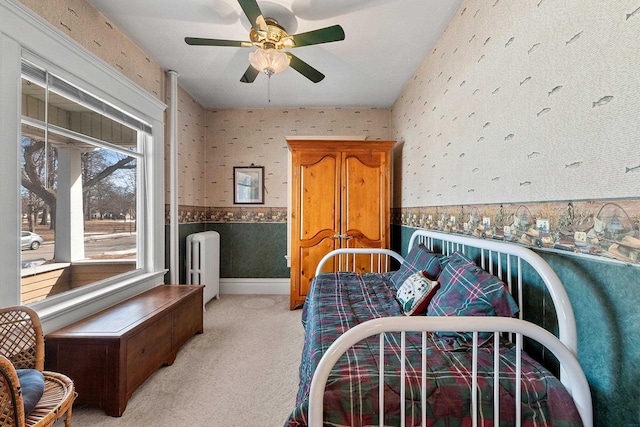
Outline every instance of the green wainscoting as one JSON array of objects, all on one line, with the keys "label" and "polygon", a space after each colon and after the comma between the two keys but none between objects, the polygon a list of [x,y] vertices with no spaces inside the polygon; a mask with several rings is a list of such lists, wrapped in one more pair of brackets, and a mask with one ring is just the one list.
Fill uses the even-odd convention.
[{"label": "green wainscoting", "polygon": [[[567,290],[576,318],[578,334],[578,358],[590,383],[594,406],[595,426],[640,426],[640,267],[597,260],[590,258],[539,250],[535,250],[556,272]],[[540,291],[539,302],[531,307],[524,307],[531,320],[553,330],[554,324],[548,325],[552,316],[549,312],[549,296]],[[392,224],[392,248],[405,255],[407,245],[414,228]]]},{"label": "green wainscoting", "polygon": [[287,223],[209,223],[205,225],[207,231],[216,231],[220,233],[221,247],[221,277],[228,278],[289,278],[290,276],[285,257],[287,253]]},{"label": "green wainscoting", "polygon": [[[186,239],[189,234],[204,231],[217,231],[220,235],[220,278],[289,278],[289,270],[287,266],[285,256],[287,252],[287,228],[286,223],[197,223],[179,224],[179,239],[180,257],[179,261],[181,282],[185,282]],[[167,225],[166,230],[166,263],[169,259],[169,229]]]},{"label": "green wainscoting", "polygon": [[587,260],[553,253],[540,253],[556,272],[565,285],[575,313],[578,331],[578,357],[591,386],[596,424],[600,426],[640,426],[640,268]]}]

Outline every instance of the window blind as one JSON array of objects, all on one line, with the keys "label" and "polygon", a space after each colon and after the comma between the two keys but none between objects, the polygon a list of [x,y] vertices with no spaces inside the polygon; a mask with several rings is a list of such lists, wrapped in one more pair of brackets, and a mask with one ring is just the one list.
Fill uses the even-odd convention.
[{"label": "window blind", "polygon": [[48,82],[50,90],[76,102],[83,106],[99,113],[111,119],[136,130],[151,134],[152,130],[150,125],[128,114],[106,102],[75,86],[37,66],[27,61],[22,60],[21,67],[21,71],[24,78],[42,86],[46,88],[48,75]]}]

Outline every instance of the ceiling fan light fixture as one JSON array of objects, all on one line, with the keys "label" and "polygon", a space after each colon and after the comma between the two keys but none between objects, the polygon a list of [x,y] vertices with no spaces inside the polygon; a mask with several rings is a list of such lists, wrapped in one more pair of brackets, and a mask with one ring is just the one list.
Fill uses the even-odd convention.
[{"label": "ceiling fan light fixture", "polygon": [[272,48],[265,49],[259,48],[249,54],[249,62],[254,68],[270,76],[283,71],[289,67],[290,59],[286,54],[279,50]]},{"label": "ceiling fan light fixture", "polygon": [[301,33],[289,35],[285,28],[272,18],[264,16],[256,0],[237,0],[251,25],[249,33],[249,41],[185,37],[185,42],[189,45],[244,47],[254,46],[258,49],[248,55],[250,64],[240,79],[241,83],[253,83],[260,72],[266,74],[269,78],[274,74],[281,72],[290,67],[314,83],[322,81],[325,76],[313,67],[294,55],[280,50],[340,41],[345,39],[345,33],[340,25],[335,25]]}]

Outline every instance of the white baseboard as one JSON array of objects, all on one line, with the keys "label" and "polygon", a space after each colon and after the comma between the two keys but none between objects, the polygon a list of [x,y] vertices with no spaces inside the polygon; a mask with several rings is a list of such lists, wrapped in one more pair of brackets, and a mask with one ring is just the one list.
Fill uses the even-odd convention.
[{"label": "white baseboard", "polygon": [[271,279],[257,278],[220,278],[220,294],[284,294],[288,295],[290,292],[290,279],[286,278],[275,278]]}]

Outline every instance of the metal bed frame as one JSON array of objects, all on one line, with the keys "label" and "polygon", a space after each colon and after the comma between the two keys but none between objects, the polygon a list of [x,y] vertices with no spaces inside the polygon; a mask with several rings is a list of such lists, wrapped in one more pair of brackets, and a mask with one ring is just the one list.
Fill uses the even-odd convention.
[{"label": "metal bed frame", "polygon": [[[337,339],[323,356],[314,374],[311,385],[309,401],[309,426],[318,427],[323,425],[323,394],[326,383],[333,366],[344,353],[357,342],[372,336],[380,335],[380,356],[382,361],[384,351],[385,333],[401,332],[401,351],[403,356],[406,332],[422,332],[422,390],[426,388],[426,342],[428,332],[446,331],[473,332],[473,369],[471,383],[474,390],[477,382],[477,372],[478,332],[494,333],[494,372],[498,372],[498,359],[499,337],[506,335],[515,344],[518,361],[516,368],[516,379],[520,381],[521,356],[524,336],[541,344],[556,357],[560,365],[560,380],[573,398],[584,425],[589,427],[593,426],[592,402],[588,383],[577,358],[577,335],[574,314],[567,294],[557,275],[541,257],[526,247],[501,241],[480,239],[464,235],[448,234],[418,229],[411,235],[408,250],[414,245],[422,243],[431,250],[447,255],[459,251],[465,254],[472,252],[479,258],[479,266],[502,280],[517,299],[520,310],[519,318],[489,317],[389,317],[370,320],[354,327]],[[550,295],[557,315],[558,337],[543,328],[523,319],[523,263],[528,264],[539,276]],[[401,263],[404,259],[395,252],[385,249],[344,248],[333,251],[325,256],[317,266],[316,276],[326,269],[325,265],[333,259],[336,271],[350,271],[363,272],[363,264],[371,272],[385,272],[390,270],[393,260]],[[472,397],[473,426],[477,425],[478,401],[476,392]],[[384,369],[380,370],[380,408],[384,408]],[[426,426],[426,397],[422,395],[422,425]],[[498,386],[494,387],[494,407],[499,415]],[[404,385],[401,389],[401,413],[404,414]],[[515,411],[519,427],[521,408],[517,403]],[[521,392],[518,386],[514,402],[521,402]],[[400,375],[404,378],[404,355]],[[365,256],[369,256],[370,262],[362,262]],[[496,425],[500,422],[497,416]]]}]

